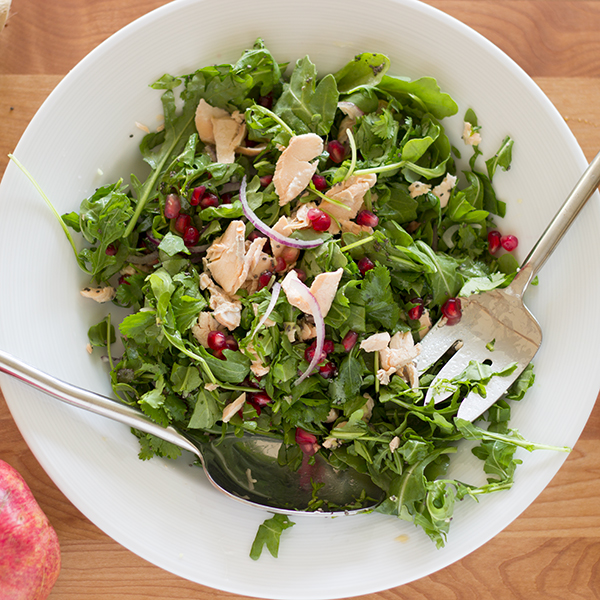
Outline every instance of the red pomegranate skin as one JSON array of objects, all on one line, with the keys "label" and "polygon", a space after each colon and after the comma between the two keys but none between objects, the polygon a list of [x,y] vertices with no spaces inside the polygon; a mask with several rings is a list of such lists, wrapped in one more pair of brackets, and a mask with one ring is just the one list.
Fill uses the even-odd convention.
[{"label": "red pomegranate skin", "polygon": [[12,467],[0,459],[0,599],[5,600],[46,600],[58,577],[61,566],[60,548],[57,534],[37,502],[22,476]]}]

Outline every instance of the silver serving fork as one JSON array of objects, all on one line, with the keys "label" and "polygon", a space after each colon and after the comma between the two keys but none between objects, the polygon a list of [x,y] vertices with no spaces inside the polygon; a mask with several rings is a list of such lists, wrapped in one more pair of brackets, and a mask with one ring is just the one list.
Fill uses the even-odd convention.
[{"label": "silver serving fork", "polygon": [[439,320],[421,342],[421,351],[416,364],[418,372],[422,374],[449,350],[453,348],[457,351],[444,366],[431,384],[425,399],[426,405],[432,401],[436,404],[446,399],[453,394],[455,386],[443,384],[445,380],[451,380],[461,374],[472,360],[490,365],[494,372],[501,372],[516,364],[516,368],[510,375],[492,377],[487,386],[485,397],[472,391],[461,401],[457,417],[470,421],[478,417],[502,396],[532,360],[542,342],[542,330],[536,319],[523,303],[523,294],[531,281],[552,253],[574,220],[600,183],[600,154],[598,152],[566,200],[522,264],[516,276],[508,287],[470,296],[461,300],[462,316],[458,323],[449,325],[446,316]]}]

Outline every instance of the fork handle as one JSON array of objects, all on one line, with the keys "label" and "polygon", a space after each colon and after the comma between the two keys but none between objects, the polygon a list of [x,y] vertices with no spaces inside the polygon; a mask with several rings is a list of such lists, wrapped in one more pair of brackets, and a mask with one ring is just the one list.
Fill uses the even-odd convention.
[{"label": "fork handle", "polygon": [[520,269],[509,288],[517,297],[522,297],[528,285],[548,259],[578,214],[600,184],[600,151],[591,162],[555,216],[523,262]]}]

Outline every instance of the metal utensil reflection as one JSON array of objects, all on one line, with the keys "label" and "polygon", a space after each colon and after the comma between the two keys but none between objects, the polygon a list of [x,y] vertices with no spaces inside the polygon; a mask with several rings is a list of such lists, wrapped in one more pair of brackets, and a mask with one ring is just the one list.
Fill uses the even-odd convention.
[{"label": "metal utensil reflection", "polygon": [[[6,352],[0,351],[0,372],[6,373],[66,403],[122,423],[170,442],[197,456],[208,478],[217,489],[235,500],[276,513],[316,515],[356,514],[371,509],[383,500],[385,493],[371,482],[370,478],[351,469],[341,471],[335,470],[321,455],[315,455],[311,461],[305,459],[297,472],[280,465],[277,459],[282,440],[277,438],[251,434],[238,437],[232,434],[211,437],[195,431],[181,430],[173,426],[163,427],[152,421],[138,410],[96,393],[65,382],[26,364]],[[318,496],[328,508],[311,512],[315,496],[313,489],[319,485]],[[368,497],[357,509],[357,499]]]}]

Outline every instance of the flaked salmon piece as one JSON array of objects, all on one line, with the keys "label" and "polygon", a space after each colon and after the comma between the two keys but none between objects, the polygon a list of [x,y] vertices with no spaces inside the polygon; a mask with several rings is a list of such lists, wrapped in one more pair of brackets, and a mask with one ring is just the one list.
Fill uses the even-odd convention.
[{"label": "flaked salmon piece", "polygon": [[311,292],[316,299],[321,311],[323,318],[327,315],[337,292],[340,281],[343,274],[343,268],[340,268],[333,272],[329,272],[321,273],[316,276],[310,288]]},{"label": "flaked salmon piece", "polygon": [[415,345],[411,332],[397,332],[391,339],[388,347],[380,350],[379,355],[381,368],[385,370],[394,369],[397,373],[404,367],[412,362],[420,353],[421,348],[419,343]]},{"label": "flaked salmon piece", "polygon": [[93,288],[87,287],[81,290],[80,294],[84,297],[89,298],[99,303],[103,303],[108,302],[113,300],[116,294],[116,290],[111,286],[105,286],[103,287],[97,287]]},{"label": "flaked salmon piece", "polygon": [[246,290],[251,294],[258,290],[258,280],[261,274],[267,271],[273,272],[275,267],[275,262],[274,258],[263,251],[261,251],[254,264],[249,268],[246,280],[241,287]]},{"label": "flaked salmon piece", "polygon": [[277,162],[273,180],[276,192],[279,197],[279,205],[284,206],[295,198],[307,187],[316,171],[318,161],[310,162],[323,152],[323,141],[319,135],[312,133],[292,137],[288,145],[283,151]]},{"label": "flaked salmon piece", "polygon": [[432,189],[432,193],[438,197],[440,201],[440,205],[443,209],[443,207],[447,206],[451,194],[452,188],[456,185],[457,177],[448,173],[440,184]]},{"label": "flaked salmon piece", "polygon": [[241,322],[241,314],[242,306],[240,301],[227,295],[220,287],[216,285],[206,273],[201,273],[199,280],[200,288],[209,290],[210,296],[209,305],[212,311],[213,316],[218,322],[229,330],[233,330],[239,326]]},{"label": "flaked salmon piece", "polygon": [[286,295],[288,302],[306,314],[312,314],[312,311],[309,305],[304,299],[304,298],[294,293],[294,288],[301,282],[299,281],[296,270],[290,270],[280,284]]},{"label": "flaked salmon piece", "polygon": [[[290,218],[284,215],[282,215],[273,227],[273,230],[283,236],[288,237],[296,230],[303,229],[311,227],[311,222],[308,218],[308,213],[311,209],[316,208],[316,204],[312,202],[302,204]],[[282,254],[286,246],[271,240],[271,247],[273,255],[276,258]]]},{"label": "flaked salmon piece", "polygon": [[193,335],[204,348],[208,348],[208,336],[211,331],[218,331],[222,329],[222,327],[210,312],[206,311],[202,311],[199,315],[196,324],[193,325],[191,330]]},{"label": "flaked salmon piece", "polygon": [[253,240],[246,252],[245,233],[245,224],[241,221],[237,220],[231,222],[224,234],[215,240],[207,250],[206,257],[206,264],[216,282],[221,286],[226,293],[231,295],[235,294],[246,281],[251,270],[255,269],[260,260],[262,250],[267,240],[261,237]]},{"label": "flaked salmon piece", "polygon": [[226,423],[242,408],[246,400],[246,393],[244,392],[239,396],[232,402],[226,405],[223,411],[222,416],[222,421]]},{"label": "flaked salmon piece", "polygon": [[356,235],[360,235],[362,233],[366,233],[370,236],[373,232],[373,228],[364,225],[360,225],[353,221],[349,220],[339,220],[339,227],[342,233],[351,233]]},{"label": "flaked salmon piece", "polygon": [[410,196],[414,199],[429,192],[431,189],[431,185],[419,181],[415,181],[409,185],[408,189]]},{"label": "flaked salmon piece", "polygon": [[257,156],[267,148],[267,144],[260,144],[251,147],[240,145],[235,148],[235,152],[242,155],[246,156],[255,157]]},{"label": "flaked salmon piece", "polygon": [[382,333],[377,333],[370,336],[361,342],[360,348],[366,352],[373,352],[382,350],[387,347],[390,341],[391,337],[388,332],[380,332]]},{"label": "flaked salmon piece", "polygon": [[337,233],[340,231],[335,221],[342,221],[354,219],[363,204],[364,197],[368,190],[374,186],[377,180],[376,174],[370,174],[366,175],[353,175],[344,181],[336,184],[326,192],[326,196],[345,206],[340,206],[336,203],[330,202],[323,198],[318,208],[325,210],[332,218],[332,225],[329,230],[330,233]]},{"label": "flaked salmon piece", "polygon": [[465,144],[473,146],[480,144],[482,140],[481,135],[478,131],[474,131],[470,122],[466,121],[465,120],[463,129],[462,138]]},{"label": "flaked salmon piece", "polygon": [[417,368],[415,364],[411,362],[403,368],[402,377],[409,384],[412,389],[417,389],[419,386],[419,376]]},{"label": "flaked salmon piece", "polygon": [[301,323],[300,334],[300,339],[303,341],[311,340],[317,337],[317,333],[315,325],[306,321],[304,318]]},{"label": "flaked salmon piece", "polygon": [[253,373],[256,377],[261,377],[267,374],[270,369],[270,365],[264,365],[260,359],[252,343],[251,343],[246,346],[246,351],[250,356],[252,360],[250,368]]},{"label": "flaked salmon piece", "polygon": [[379,381],[381,385],[389,385],[392,375],[396,373],[395,369],[392,368],[387,370],[381,369],[377,369],[376,376]]},{"label": "flaked salmon piece", "polygon": [[235,163],[235,150],[245,138],[246,134],[246,125],[233,117],[214,118],[212,120],[213,130],[216,148],[217,162],[227,164]]},{"label": "flaked salmon piece", "polygon": [[[264,321],[263,326],[268,328],[276,325],[276,322],[268,318]],[[252,309],[254,313],[255,317],[259,315],[259,307],[257,303],[252,303]]]},{"label": "flaked salmon piece", "polygon": [[[328,273],[322,273],[316,276],[310,288],[310,292],[315,298],[319,307],[323,318],[326,316],[330,309],[343,273],[343,267],[336,271]],[[312,315],[312,310],[304,298],[295,293],[295,288],[299,281],[296,271],[292,270],[286,275],[281,284],[289,303],[299,309],[306,314]]]},{"label": "flaked salmon piece", "polygon": [[202,98],[198,105],[195,116],[195,123],[200,139],[206,144],[212,144],[216,146],[216,161],[229,164],[234,162],[236,148],[240,147],[246,135],[246,127],[243,115],[236,111],[232,114],[221,108],[211,106]]},{"label": "flaked salmon piece", "polygon": [[227,110],[216,107],[214,107],[207,103],[204,99],[200,99],[195,115],[195,124],[201,141],[207,144],[215,144],[215,140],[212,120],[220,118],[229,118],[230,116]]}]

